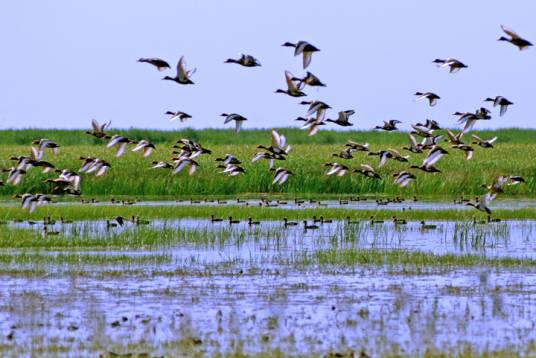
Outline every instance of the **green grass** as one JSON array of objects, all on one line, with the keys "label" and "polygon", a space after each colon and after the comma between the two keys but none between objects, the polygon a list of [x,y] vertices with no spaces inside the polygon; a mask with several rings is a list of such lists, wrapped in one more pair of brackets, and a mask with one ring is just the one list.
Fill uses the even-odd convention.
[{"label": "green grass", "polygon": [[[50,205],[39,207],[32,215],[16,206],[10,207],[0,206],[0,222],[5,222],[11,220],[42,220],[44,216],[56,219],[63,217],[67,220],[85,220],[112,219],[117,216],[129,218],[133,215],[138,215],[143,219],[173,219],[190,217],[208,219],[212,215],[226,219],[230,216],[239,219],[246,219],[250,217],[259,220],[281,220],[285,217],[291,220],[300,220],[311,219],[314,215],[334,219],[345,220],[348,216],[353,220],[368,220],[372,215],[377,219],[389,220],[394,215],[407,220],[418,221],[424,220],[429,221],[469,221],[475,219],[480,220],[485,219],[486,215],[476,210],[408,210],[404,211],[387,209],[375,210],[363,210],[340,208],[283,209],[252,206],[239,206],[235,205],[221,206],[205,206],[201,205],[189,206],[124,206],[120,205],[108,206],[80,205],[63,205],[59,206]],[[536,219],[536,209],[527,208],[512,210],[494,210],[493,217],[505,219]]]},{"label": "green grass", "polygon": [[116,254],[94,253],[58,253],[36,252],[5,252],[0,252],[0,265],[24,265],[28,264],[35,265],[127,265],[158,265],[172,262],[171,256],[164,254],[148,254],[138,255]]},{"label": "green grass", "polygon": [[[134,138],[148,138],[156,142],[157,150],[150,158],[144,158],[138,153],[127,152],[122,158],[115,158],[113,149],[105,148],[104,142],[89,136],[80,131],[52,130],[30,130],[0,131],[0,141],[4,144],[0,150],[0,166],[6,168],[13,164],[9,157],[29,154],[29,144],[32,139],[44,137],[55,140],[63,146],[57,158],[48,153],[44,157],[58,167],[79,170],[78,156],[95,156],[109,161],[113,168],[102,178],[82,174],[82,192],[85,197],[102,196],[127,196],[178,197],[205,196],[298,195],[303,196],[326,195],[334,197],[353,195],[386,195],[452,197],[462,195],[475,195],[483,193],[481,183],[489,183],[495,176],[514,174],[524,176],[528,184],[507,188],[507,195],[514,196],[536,197],[536,163],[530,159],[536,157],[535,131],[510,129],[478,133],[486,138],[497,135],[499,139],[494,149],[476,148],[473,161],[464,161],[461,152],[450,149],[451,154],[440,161],[438,167],[444,172],[437,174],[417,172],[417,180],[407,188],[401,189],[393,184],[392,173],[406,169],[407,163],[390,162],[379,171],[383,179],[376,181],[356,175],[339,178],[324,176],[326,169],[322,163],[336,159],[355,169],[362,163],[369,163],[376,167],[379,159],[358,152],[351,161],[330,156],[340,150],[347,139],[370,143],[370,148],[375,151],[392,147],[399,149],[407,142],[407,133],[355,132],[323,131],[311,139],[298,129],[282,129],[293,149],[289,159],[281,164],[296,173],[282,186],[272,186],[273,172],[268,171],[266,162],[251,163],[250,159],[256,151],[256,144],[270,144],[270,134],[268,130],[251,130],[242,132],[238,135],[226,130],[212,130],[154,131],[140,130],[118,131]],[[204,145],[213,150],[213,155],[200,157],[201,166],[196,174],[190,178],[184,172],[173,177],[169,171],[149,169],[153,160],[170,160],[172,143],[183,137],[199,140]],[[0,196],[9,196],[26,192],[45,192],[50,189],[41,181],[45,178],[55,177],[53,173],[43,175],[36,169],[32,169],[18,188],[8,185],[0,187]],[[216,171],[214,158],[231,152],[244,162],[246,174],[236,177],[228,177]],[[424,154],[411,154],[410,164],[421,164]],[[5,180],[7,174],[1,174],[0,178]]]},{"label": "green grass", "polygon": [[437,254],[415,251],[395,250],[359,249],[351,248],[349,249],[335,249],[319,250],[311,254],[302,256],[302,260],[306,263],[315,263],[319,265],[334,265],[348,267],[361,265],[415,267],[427,268],[428,267],[461,267],[468,268],[480,266],[495,267],[528,267],[532,268],[536,267],[536,260],[527,258],[497,257],[489,257],[477,255]]}]

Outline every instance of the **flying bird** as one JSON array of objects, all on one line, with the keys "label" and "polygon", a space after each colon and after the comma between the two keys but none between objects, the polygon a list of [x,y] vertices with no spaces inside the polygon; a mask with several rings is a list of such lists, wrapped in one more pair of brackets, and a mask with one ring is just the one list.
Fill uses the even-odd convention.
[{"label": "flying bird", "polygon": [[437,67],[442,67],[449,66],[449,72],[452,73],[458,72],[461,68],[465,68],[469,67],[458,60],[453,58],[447,58],[445,59],[436,59],[432,62],[435,63],[439,66]]},{"label": "flying bird", "polygon": [[513,105],[514,103],[502,96],[497,96],[494,98],[487,98],[483,101],[491,102],[493,103],[493,107],[500,106],[500,116],[503,116],[506,112],[509,105]]},{"label": "flying bird", "polygon": [[296,83],[295,84],[293,78],[296,78],[289,71],[285,71],[285,77],[287,85],[287,90],[278,89],[274,92],[279,93],[283,93],[293,97],[302,97],[307,95],[304,92],[300,90]]},{"label": "flying bird", "polygon": [[304,69],[308,67],[311,61],[313,53],[320,51],[319,49],[306,41],[299,41],[296,43],[285,42],[282,46],[288,47],[292,47],[295,49],[294,56],[299,56],[297,55],[303,54],[303,67]]},{"label": "flying bird", "polygon": [[532,43],[525,39],[521,37],[515,32],[513,30],[501,25],[501,29],[508,35],[511,37],[509,38],[502,36],[497,40],[500,41],[506,41],[511,43],[519,48],[519,50],[524,50],[533,45],[532,44]]},{"label": "flying bird", "polygon": [[166,76],[162,79],[165,80],[170,80],[180,84],[193,84],[195,83],[191,81],[190,76],[196,71],[195,67],[193,70],[187,71],[186,68],[186,63],[183,55],[179,60],[177,64],[177,72],[175,77]]},{"label": "flying bird", "polygon": [[429,103],[429,106],[433,107],[434,106],[437,104],[437,100],[441,98],[436,94],[431,92],[417,92],[416,91],[415,96],[417,96],[416,101],[418,101],[424,99],[428,99]]},{"label": "flying bird", "polygon": [[247,120],[247,118],[235,113],[230,114],[224,113],[222,113],[221,116],[225,117],[224,124],[226,124],[234,120],[235,122],[235,132],[238,133],[240,132],[242,125],[243,122]]},{"label": "flying bird", "polygon": [[186,122],[187,119],[192,118],[192,116],[186,113],[181,111],[177,111],[173,112],[172,111],[168,111],[164,114],[171,116],[170,121],[173,121],[179,118],[180,122]]},{"label": "flying bird", "polygon": [[137,62],[144,63],[148,63],[156,67],[158,71],[162,71],[170,68],[170,65],[165,61],[159,58],[141,58],[137,60]]},{"label": "flying bird", "polygon": [[225,63],[234,63],[239,64],[245,67],[256,67],[261,66],[261,63],[254,57],[250,55],[242,54],[241,53],[241,57],[237,59],[230,58],[225,61]]}]

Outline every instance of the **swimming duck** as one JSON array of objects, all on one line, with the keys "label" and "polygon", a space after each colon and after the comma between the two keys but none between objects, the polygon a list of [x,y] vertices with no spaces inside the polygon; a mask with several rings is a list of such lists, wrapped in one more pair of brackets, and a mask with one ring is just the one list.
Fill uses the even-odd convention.
[{"label": "swimming duck", "polygon": [[260,221],[252,221],[254,220],[250,217],[249,219],[248,217],[248,224],[249,226],[256,225],[260,225]]},{"label": "swimming duck", "polygon": [[303,67],[304,69],[308,67],[311,61],[313,53],[320,51],[319,49],[306,41],[299,41],[296,43],[285,42],[282,46],[288,47],[292,47],[295,49],[294,56],[299,56],[297,55],[303,54]]},{"label": "swimming duck", "polygon": [[240,58],[236,59],[230,58],[225,61],[225,63],[234,63],[239,64],[245,67],[256,67],[261,66],[261,63],[254,57],[250,55],[241,54]]},{"label": "swimming duck", "polygon": [[396,216],[392,216],[392,220],[395,225],[406,225],[407,223],[408,222],[404,219],[397,218]]},{"label": "swimming duck", "polygon": [[509,100],[502,96],[497,96],[494,98],[487,98],[483,101],[491,102],[493,103],[493,107],[500,106],[500,116],[503,116],[505,112],[506,112],[509,105],[513,105],[513,102],[509,101]]},{"label": "swimming duck", "polygon": [[384,222],[384,220],[377,220],[373,217],[375,216],[370,216],[369,221],[371,225],[378,224],[383,224]]},{"label": "swimming duck", "polygon": [[429,106],[433,107],[434,106],[437,104],[437,100],[441,98],[436,94],[432,92],[417,92],[413,95],[417,96],[416,101],[418,101],[424,99],[428,99],[429,103]]},{"label": "swimming duck", "polygon": [[186,122],[187,119],[192,118],[192,116],[182,111],[178,111],[172,112],[173,111],[168,111],[164,114],[171,116],[170,121],[175,121],[173,120],[179,119],[181,123],[184,122]]},{"label": "swimming duck", "polygon": [[194,72],[195,74],[196,69],[195,69],[188,71],[186,69],[186,63],[183,55],[179,60],[177,64],[177,73],[175,77],[166,76],[162,79],[165,80],[170,80],[180,84],[193,84],[195,83],[191,81],[190,77]]},{"label": "swimming duck", "polygon": [[461,68],[467,68],[468,66],[464,64],[460,61],[456,59],[452,58],[447,58],[445,59],[436,59],[432,62],[435,63],[440,67],[450,66],[449,67],[449,72],[452,73],[458,72]]},{"label": "swimming duck", "polygon": [[296,84],[294,83],[293,78],[296,78],[289,71],[285,71],[285,77],[287,85],[287,90],[278,89],[274,92],[279,93],[283,93],[293,97],[299,97],[306,96],[306,94],[300,90]]},{"label": "swimming duck", "polygon": [[158,71],[162,71],[166,69],[166,68],[170,69],[170,65],[165,61],[159,58],[141,58],[137,60],[137,62],[144,63],[148,63],[156,67]]},{"label": "swimming duck", "polygon": [[228,219],[229,225],[238,224],[241,222],[239,220],[235,220],[230,216]]},{"label": "swimming duck", "polygon": [[437,225],[432,224],[428,224],[424,221],[421,221],[420,224],[420,229],[423,230],[435,230],[437,227]]},{"label": "swimming duck", "polygon": [[319,229],[319,226],[314,224],[308,224],[307,220],[305,220],[303,221],[304,227],[304,231],[311,230]]},{"label": "swimming duck", "polygon": [[524,39],[521,37],[511,29],[510,29],[503,25],[501,25],[501,29],[508,35],[511,37],[509,38],[505,38],[507,37],[502,36],[497,40],[500,41],[506,41],[511,43],[519,48],[519,50],[524,50],[528,48],[528,47],[533,45],[529,41]]},{"label": "swimming duck", "polygon": [[224,124],[226,124],[234,120],[235,122],[235,133],[239,133],[242,126],[242,123],[248,119],[236,113],[226,114],[228,113],[222,113],[221,116],[225,117]]},{"label": "swimming duck", "polygon": [[224,220],[221,218],[217,218],[212,214],[210,218],[210,221],[213,222],[221,222]]},{"label": "swimming duck", "polygon": [[294,226],[298,225],[298,223],[294,221],[290,221],[286,218],[283,218],[285,228],[286,227],[290,226]]}]

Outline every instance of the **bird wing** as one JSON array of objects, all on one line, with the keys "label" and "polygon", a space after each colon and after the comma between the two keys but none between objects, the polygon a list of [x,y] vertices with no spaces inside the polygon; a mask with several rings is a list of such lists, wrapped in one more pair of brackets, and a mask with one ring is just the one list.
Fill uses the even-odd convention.
[{"label": "bird wing", "polygon": [[304,51],[303,54],[303,67],[304,69],[308,67],[311,61],[312,57],[312,52],[308,51]]},{"label": "bird wing", "polygon": [[294,76],[289,71],[285,71],[285,75],[288,91],[291,92],[298,91],[298,89],[296,85],[293,80]]},{"label": "bird wing", "polygon": [[360,165],[363,170],[371,172],[375,172],[372,166],[371,166],[367,164],[362,164]]},{"label": "bird wing", "polygon": [[503,25],[501,25],[501,29],[507,34],[513,38],[511,39],[520,38],[520,37],[516,32],[509,28]]},{"label": "bird wing", "polygon": [[411,134],[409,134],[409,136],[411,147],[412,148],[416,149],[417,147],[417,143],[415,137]]},{"label": "bird wing", "polygon": [[439,160],[444,154],[441,152],[437,150],[431,150],[431,151],[428,156],[424,159],[423,164],[425,167],[429,167],[432,166],[439,161]]}]

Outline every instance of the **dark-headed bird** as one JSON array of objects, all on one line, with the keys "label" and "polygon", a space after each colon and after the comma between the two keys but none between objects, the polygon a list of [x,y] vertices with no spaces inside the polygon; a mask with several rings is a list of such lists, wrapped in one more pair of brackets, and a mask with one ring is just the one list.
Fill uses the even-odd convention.
[{"label": "dark-headed bird", "polygon": [[506,112],[509,105],[513,105],[514,103],[502,96],[497,96],[494,98],[487,98],[483,101],[491,102],[493,103],[493,107],[500,106],[500,116],[503,116],[505,112]]},{"label": "dark-headed bird", "polygon": [[458,72],[461,68],[467,68],[468,66],[464,64],[460,61],[456,59],[452,58],[447,58],[445,59],[436,59],[432,62],[435,63],[440,67],[450,66],[449,67],[449,72],[452,73]]},{"label": "dark-headed bird", "polygon": [[171,116],[170,121],[173,121],[179,118],[180,122],[184,122],[188,119],[193,117],[187,113],[180,111],[171,112],[173,111],[168,111],[164,114]]},{"label": "dark-headed bird", "polygon": [[283,93],[293,97],[302,97],[307,95],[299,89],[298,85],[294,82],[293,78],[296,78],[289,71],[285,71],[285,77],[287,85],[287,90],[278,89],[274,92],[279,93]]},{"label": "dark-headed bird", "polygon": [[521,37],[515,32],[513,30],[501,25],[501,29],[508,35],[511,37],[507,38],[503,36],[498,39],[498,41],[506,41],[511,43],[519,48],[519,50],[524,50],[528,48],[528,47],[533,45],[529,41],[524,39]]},{"label": "dark-headed bird", "polygon": [[166,68],[170,69],[170,65],[165,61],[159,58],[141,58],[137,60],[137,62],[144,63],[148,63],[156,67],[158,71],[162,71],[166,69]]},{"label": "dark-headed bird", "polygon": [[162,79],[165,80],[170,80],[180,84],[193,84],[195,83],[191,81],[190,76],[196,71],[195,67],[193,70],[187,71],[186,68],[186,63],[183,55],[179,60],[177,64],[177,72],[175,77],[166,76]]},{"label": "dark-headed bird", "polygon": [[235,132],[238,133],[240,132],[242,125],[243,122],[247,120],[247,118],[235,113],[228,114],[226,113],[222,113],[221,116],[225,117],[224,124],[226,124],[234,120],[235,122]]},{"label": "dark-headed bird", "polygon": [[436,94],[431,92],[417,92],[416,91],[415,96],[417,96],[416,101],[418,101],[424,99],[428,99],[429,103],[429,104],[431,107],[436,105],[437,104],[437,100],[441,98]]},{"label": "dark-headed bird", "polygon": [[230,58],[225,61],[225,63],[235,63],[245,67],[256,67],[261,66],[261,63],[254,57],[250,55],[242,54],[241,53],[241,57],[237,59]]},{"label": "dark-headed bird", "polygon": [[292,47],[295,49],[294,56],[299,56],[297,55],[303,54],[303,67],[304,69],[308,67],[311,61],[313,53],[320,51],[319,49],[306,41],[299,41],[296,43],[285,42],[282,46],[288,47]]},{"label": "dark-headed bird", "polygon": [[382,126],[376,126],[375,129],[379,129],[387,131],[392,131],[397,130],[399,129],[395,126],[398,124],[403,122],[396,120],[392,119],[388,121],[384,121],[384,125]]},{"label": "dark-headed bird", "polygon": [[340,111],[338,114],[338,118],[334,120],[335,119],[326,119],[326,122],[331,122],[343,127],[348,126],[353,126],[353,124],[349,122],[349,120],[350,116],[354,114],[356,112],[353,110],[346,110],[344,111]]}]

